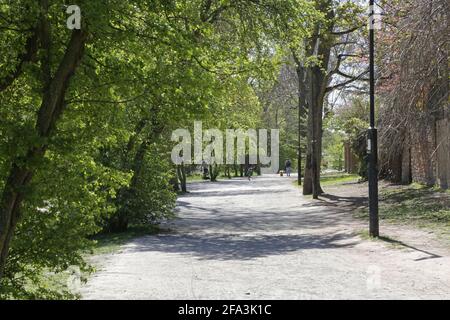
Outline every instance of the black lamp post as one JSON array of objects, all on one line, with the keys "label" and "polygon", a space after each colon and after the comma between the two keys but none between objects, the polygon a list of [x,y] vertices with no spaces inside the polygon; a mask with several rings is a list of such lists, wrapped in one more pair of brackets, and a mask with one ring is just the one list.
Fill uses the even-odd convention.
[{"label": "black lamp post", "polygon": [[374,46],[374,33],[375,23],[374,0],[369,0],[370,9],[369,16],[369,51],[370,59],[369,63],[370,79],[370,128],[368,129],[367,142],[367,148],[369,164],[368,169],[369,195],[369,233],[371,237],[378,237],[379,235],[378,198],[378,180],[377,153],[378,149],[377,144],[377,130],[375,126],[375,74],[374,57],[375,53]]}]

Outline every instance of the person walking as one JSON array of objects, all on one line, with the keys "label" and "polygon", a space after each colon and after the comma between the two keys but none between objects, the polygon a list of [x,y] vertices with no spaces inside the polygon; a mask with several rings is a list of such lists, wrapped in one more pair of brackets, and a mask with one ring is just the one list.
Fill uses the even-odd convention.
[{"label": "person walking", "polygon": [[290,159],[287,159],[285,162],[285,171],[287,176],[290,177],[291,171],[291,163]]},{"label": "person walking", "polygon": [[249,181],[251,181],[251,180],[253,173],[253,167],[254,166],[250,165],[247,170],[246,175]]}]

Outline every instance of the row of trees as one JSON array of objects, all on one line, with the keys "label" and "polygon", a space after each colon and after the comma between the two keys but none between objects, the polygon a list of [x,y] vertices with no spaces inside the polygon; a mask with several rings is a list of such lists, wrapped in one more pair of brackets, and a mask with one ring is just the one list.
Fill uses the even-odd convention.
[{"label": "row of trees", "polygon": [[[402,1],[379,1],[377,5],[382,14],[382,29],[376,31],[377,57],[377,116],[380,140],[379,161],[380,177],[403,183],[417,182],[447,188],[450,184],[450,136],[448,67],[449,61],[448,34],[448,18],[449,2],[444,0],[425,1],[419,0]],[[327,23],[318,22],[315,31],[304,42],[299,53],[294,50],[285,63],[286,70],[282,70],[280,77],[286,80],[271,89],[289,101],[277,102],[277,94],[270,93],[272,108],[271,117],[276,119],[280,108],[287,116],[280,122],[291,147],[297,147],[299,175],[303,172],[302,161],[305,167],[303,193],[316,196],[322,192],[320,185],[320,170],[324,163],[321,158],[325,146],[327,158],[325,162],[333,161],[340,167],[340,159],[343,155],[343,142],[352,148],[353,157],[359,162],[359,173],[363,179],[367,177],[366,152],[366,133],[368,126],[367,53],[366,15],[363,8],[352,3],[325,1],[316,1],[317,8],[326,18]],[[299,108],[294,110],[295,99],[291,96],[297,83]],[[298,125],[294,125],[288,120],[294,118],[296,110]],[[327,139],[324,146],[322,142],[323,137]],[[349,13],[352,19],[345,20]],[[294,156],[292,151],[286,158]],[[299,139],[293,139],[297,132]]]},{"label": "row of trees", "polygon": [[[293,158],[297,152],[297,162],[300,176],[304,175],[303,192],[317,197],[322,191],[320,184],[320,169],[330,161],[336,163],[335,168],[340,168],[344,142],[351,148],[353,156],[359,163],[359,174],[365,179],[367,175],[366,154],[366,132],[368,127],[367,48],[367,17],[365,9],[356,2],[334,1],[315,1],[317,10],[326,18],[322,21],[317,21],[313,32],[305,39],[300,47],[291,48],[291,55],[285,59],[277,84],[265,92],[270,101],[266,103],[268,114],[264,118],[278,123],[288,146],[284,146],[283,158]],[[448,1],[442,0],[429,1],[410,0],[406,1],[379,1],[377,11],[382,12],[382,29],[376,31],[377,57],[377,116],[380,140],[380,177],[397,182],[409,183],[413,181],[447,188],[450,184],[450,158],[448,94],[449,90],[448,75],[449,52],[448,43]],[[321,159],[325,147],[326,161]],[[321,142],[325,136],[325,145]]]},{"label": "row of trees", "polygon": [[42,279],[42,273],[63,271],[72,264],[88,269],[82,255],[92,244],[88,237],[100,231],[118,231],[126,229],[130,223],[154,223],[171,216],[176,197],[171,184],[177,170],[170,162],[170,133],[176,128],[191,127],[194,120],[202,120],[207,127],[228,128],[257,127],[261,105],[255,89],[272,78],[279,66],[279,56],[286,44],[298,44],[309,35],[316,20],[322,18],[312,2],[304,0],[266,1],[244,0],[155,0],[101,1],[79,0],[77,4],[81,10],[81,29],[67,29],[65,7],[61,1],[51,0],[0,1],[0,294],[4,297],[55,297],[56,292],[48,291]]},{"label": "row of trees", "polygon": [[[287,55],[284,61],[285,65],[276,84],[266,91],[267,101],[265,109],[268,113],[266,123],[276,122],[282,129],[286,143],[290,143],[290,148],[285,146],[285,158],[295,157],[298,170],[298,183],[303,185],[303,194],[307,195],[312,194],[315,199],[323,192],[320,183],[320,176],[322,164],[323,138],[325,129],[324,122],[333,115],[333,99],[344,100],[340,96],[344,91],[346,95],[351,91],[364,91],[368,74],[367,65],[367,28],[367,6],[355,1],[316,0],[314,4],[322,19],[316,21],[309,35],[294,45],[289,45]],[[292,124],[292,119],[296,119],[296,123]]]}]

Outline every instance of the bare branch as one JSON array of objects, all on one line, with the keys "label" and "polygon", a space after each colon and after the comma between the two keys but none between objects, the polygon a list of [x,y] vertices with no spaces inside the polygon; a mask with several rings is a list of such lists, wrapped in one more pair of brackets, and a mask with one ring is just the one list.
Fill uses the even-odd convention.
[{"label": "bare branch", "polygon": [[350,29],[343,31],[334,31],[330,33],[333,35],[340,36],[348,34],[354,32],[363,27],[365,26],[363,25],[359,25],[357,26],[356,26]]},{"label": "bare branch", "polygon": [[332,91],[338,89],[342,88],[356,81],[365,81],[369,80],[362,77],[367,74],[369,71],[370,70],[365,70],[357,76],[352,77],[348,75],[345,76],[350,79],[348,80],[343,82],[326,88],[326,91],[327,93]]}]

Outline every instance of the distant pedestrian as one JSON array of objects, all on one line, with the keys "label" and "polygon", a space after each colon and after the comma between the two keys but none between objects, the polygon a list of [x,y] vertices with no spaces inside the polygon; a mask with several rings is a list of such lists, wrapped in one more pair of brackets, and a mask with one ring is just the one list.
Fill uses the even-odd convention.
[{"label": "distant pedestrian", "polygon": [[285,171],[287,176],[290,177],[291,171],[291,163],[290,159],[287,159],[285,162]]},{"label": "distant pedestrian", "polygon": [[249,181],[251,181],[251,178],[253,174],[253,167],[254,166],[250,165],[247,170],[246,175]]}]

